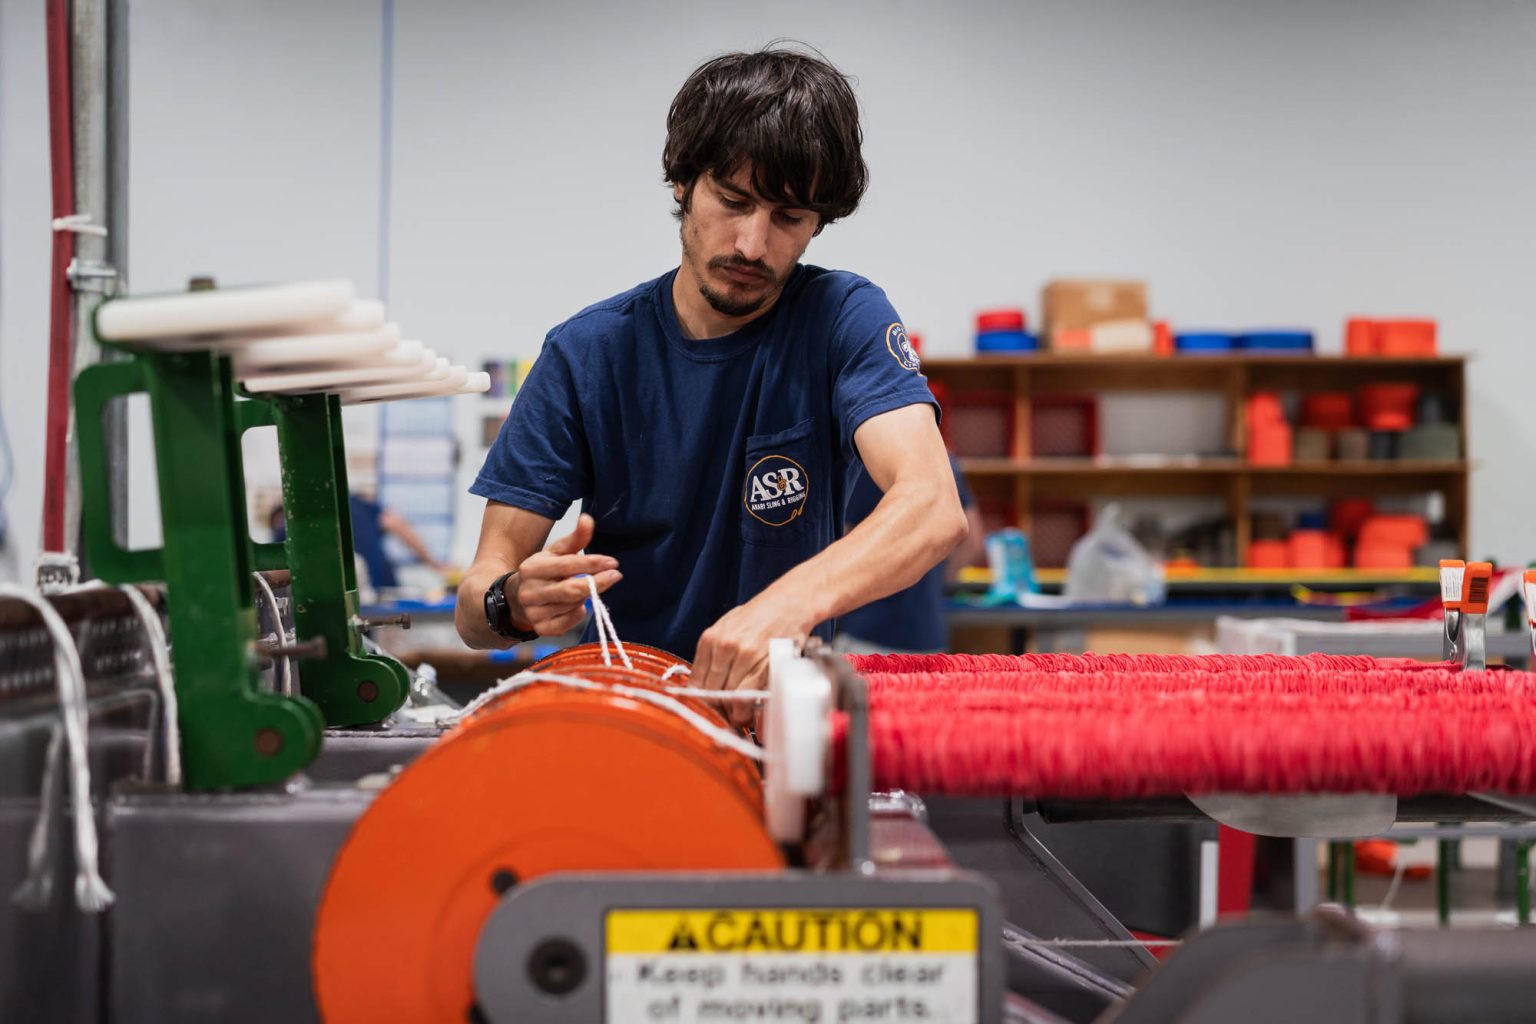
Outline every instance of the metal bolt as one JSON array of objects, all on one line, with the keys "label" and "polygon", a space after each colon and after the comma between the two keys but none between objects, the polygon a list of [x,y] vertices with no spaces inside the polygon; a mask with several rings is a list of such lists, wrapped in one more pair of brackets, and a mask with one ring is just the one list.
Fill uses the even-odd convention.
[{"label": "metal bolt", "polygon": [[380,693],[380,689],[377,683],[371,680],[362,680],[357,687],[357,697],[365,703],[371,703],[377,699]]},{"label": "metal bolt", "polygon": [[527,964],[528,977],[535,987],[550,995],[566,995],[580,986],[584,980],[587,968],[585,956],[579,947],[567,939],[553,938],[540,943],[530,954]]},{"label": "metal bolt", "polygon": [[498,895],[502,895],[518,884],[519,879],[515,872],[506,868],[501,868],[492,873],[490,881],[491,888]]},{"label": "metal bolt", "polygon": [[281,733],[278,729],[271,727],[265,727],[257,730],[254,739],[255,752],[264,757],[273,757],[282,750],[284,741]]}]

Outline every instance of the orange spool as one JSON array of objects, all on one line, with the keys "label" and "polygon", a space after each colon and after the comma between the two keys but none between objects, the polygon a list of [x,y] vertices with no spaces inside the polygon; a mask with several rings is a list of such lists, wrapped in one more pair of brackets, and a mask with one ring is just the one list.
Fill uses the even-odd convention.
[{"label": "orange spool", "polygon": [[[463,1022],[473,1002],[472,959],[478,935],[505,885],[568,870],[772,870],[784,867],[781,853],[763,825],[760,774],[751,760],[718,744],[673,713],[632,697],[537,683],[486,705],[408,767],[363,814],[337,857],[320,904],[314,938],[313,968],[318,1006],[326,1022],[397,1020]],[[636,669],[542,665],[538,667],[602,682],[657,688],[658,677],[642,671]],[[723,727],[725,721],[705,704],[683,702]]]},{"label": "orange spool", "polygon": [[[530,671],[562,672],[573,666],[604,667],[601,645],[596,643],[588,643],[565,648],[550,655],[531,666]],[[645,645],[625,642],[624,649],[636,671],[652,673],[658,678],[669,669],[676,666],[689,667],[688,662],[666,651]],[[613,665],[622,667],[623,659],[619,656],[616,648],[610,648],[610,657]]]}]

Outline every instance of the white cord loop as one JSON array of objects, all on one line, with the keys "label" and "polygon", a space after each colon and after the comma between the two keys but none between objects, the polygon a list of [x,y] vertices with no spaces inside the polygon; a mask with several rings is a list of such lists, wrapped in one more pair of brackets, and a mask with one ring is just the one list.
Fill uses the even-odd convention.
[{"label": "white cord loop", "polygon": [[599,683],[577,677],[553,673],[525,671],[501,681],[456,713],[439,720],[447,725],[456,724],[497,698],[515,692],[535,683],[546,682],[590,692],[609,692],[649,703],[674,714],[714,742],[758,761],[766,760],[765,750],[730,730],[717,726],[672,696],[649,689],[614,683]]},{"label": "white cord loop", "polygon": [[94,224],[92,215],[87,213],[77,213],[53,219],[51,223],[53,232],[70,232],[78,234],[87,234],[100,237],[107,237],[109,233],[105,226]]},{"label": "white cord loop", "polygon": [[179,729],[179,714],[173,669],[169,657],[169,645],[158,613],[138,588],[131,585],[122,585],[118,589],[127,596],[141,622],[150,651],[160,697],[163,722],[164,760],[164,781],[170,786],[179,788],[182,781],[181,745]]},{"label": "white cord loop", "polygon": [[594,622],[605,665],[611,667],[612,659],[609,650],[609,641],[610,637],[626,669],[633,669],[632,663],[619,639],[606,605],[601,599],[596,587],[595,577],[588,575],[587,580]]},{"label": "white cord loop", "polygon": [[34,592],[13,584],[0,584],[0,599],[7,598],[25,603],[37,611],[54,642],[56,682],[60,699],[62,720],[69,759],[77,870],[75,893],[77,906],[83,912],[96,913],[106,909],[116,899],[99,872],[98,841],[93,811],[88,752],[86,690],[83,670],[68,627],[49,602]]}]

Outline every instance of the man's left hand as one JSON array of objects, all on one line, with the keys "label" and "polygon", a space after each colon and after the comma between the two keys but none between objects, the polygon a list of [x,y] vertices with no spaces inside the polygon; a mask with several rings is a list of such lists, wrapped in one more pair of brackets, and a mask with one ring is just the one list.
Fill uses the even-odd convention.
[{"label": "man's left hand", "polygon": [[[758,689],[767,686],[768,640],[787,637],[804,642],[811,628],[804,621],[804,608],[766,592],[727,613],[701,635],[689,681],[691,686],[721,690]],[[742,725],[752,721],[756,708],[748,703],[732,703],[721,709],[734,724]]]}]

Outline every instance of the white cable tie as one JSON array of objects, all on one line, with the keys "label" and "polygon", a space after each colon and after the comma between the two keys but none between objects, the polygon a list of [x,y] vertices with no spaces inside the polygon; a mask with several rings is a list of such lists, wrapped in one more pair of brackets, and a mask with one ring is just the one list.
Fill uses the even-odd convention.
[{"label": "white cable tie", "polygon": [[35,609],[53,640],[56,680],[69,759],[77,869],[75,890],[76,904],[82,912],[95,913],[105,910],[116,898],[99,872],[98,839],[93,812],[88,751],[86,689],[83,670],[68,627],[50,603],[38,594],[17,585],[0,583],[0,597],[20,601]]},{"label": "white cable tie", "polygon": [[83,212],[53,219],[51,223],[53,232],[70,232],[78,234],[87,234],[100,237],[107,237],[109,233],[107,228],[93,223],[93,216]]},{"label": "white cable tie", "polygon": [[539,682],[546,682],[590,692],[610,692],[652,704],[676,715],[709,739],[749,758],[760,761],[767,760],[764,750],[733,732],[715,725],[672,696],[649,689],[614,683],[599,683],[577,677],[543,672],[524,672],[499,682],[456,713],[439,720],[448,726],[460,722],[491,701]]}]

